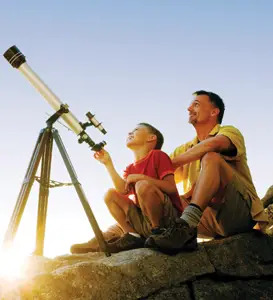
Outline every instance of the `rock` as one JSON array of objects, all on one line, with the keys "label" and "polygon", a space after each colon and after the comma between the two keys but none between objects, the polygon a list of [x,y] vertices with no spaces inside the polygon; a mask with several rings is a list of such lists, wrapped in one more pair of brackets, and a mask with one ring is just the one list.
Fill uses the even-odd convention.
[{"label": "rock", "polygon": [[158,292],[155,294],[144,299],[151,300],[182,300],[180,299],[187,300],[191,300],[190,288],[185,284],[181,285],[183,286],[171,288],[167,290],[165,290]]},{"label": "rock", "polygon": [[211,241],[203,244],[206,250],[210,261],[214,266],[219,276],[231,276],[244,278],[247,277],[257,277],[265,275],[273,275],[273,247],[272,238],[269,237],[262,234],[258,231],[253,230],[251,233],[245,233],[218,240]]},{"label": "rock", "polygon": [[263,205],[265,208],[269,206],[271,204],[273,204],[273,184],[267,191],[265,195],[261,200],[263,204]]},{"label": "rock", "polygon": [[204,279],[193,283],[194,299],[198,300],[202,300],[223,299],[221,300],[230,299],[234,300],[249,299],[247,300],[255,299],[272,300],[273,292],[273,280],[239,280],[224,282],[220,282],[217,280],[212,280]]},{"label": "rock", "polygon": [[266,229],[265,230],[266,234],[272,237],[273,237],[273,204],[270,204],[265,210],[265,211],[268,215],[269,219],[269,223]]},{"label": "rock", "polygon": [[[148,249],[137,249],[115,254],[108,258],[103,254],[97,254],[93,253],[81,255],[76,255],[74,264],[71,264],[72,258],[67,256],[69,263],[49,273],[44,273],[34,277],[22,291],[22,299],[32,299],[33,295],[41,299],[87,299],[120,299],[135,299],[144,297],[160,289],[177,285],[183,282],[195,279],[197,277],[215,272],[214,268],[209,261],[204,247],[201,245],[197,251],[188,253],[181,253],[175,256],[168,256],[158,252]],[[61,257],[56,259],[65,261],[67,257]],[[79,262],[79,257],[83,257],[83,261]],[[55,261],[57,267],[60,263]]]},{"label": "rock", "polygon": [[273,299],[273,238],[259,234],[254,231],[222,239],[199,244],[198,250],[191,252],[185,252],[170,256],[148,249],[137,249],[114,254],[108,257],[101,253],[93,253],[61,256],[51,259],[34,256],[28,261],[28,266],[26,270],[26,278],[8,289],[1,291],[0,299],[9,300],[13,299],[28,300],[32,299],[46,300],[73,299],[82,300],[93,299],[97,300],[147,299],[151,300],[182,299]]}]

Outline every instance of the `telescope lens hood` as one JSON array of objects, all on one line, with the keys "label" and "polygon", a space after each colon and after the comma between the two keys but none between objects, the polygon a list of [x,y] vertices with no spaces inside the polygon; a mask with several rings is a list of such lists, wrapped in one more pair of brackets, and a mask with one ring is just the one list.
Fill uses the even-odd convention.
[{"label": "telescope lens hood", "polygon": [[19,49],[14,45],[15,46],[10,47],[3,55],[11,65],[15,68],[19,68],[22,64],[26,62],[25,56],[21,53]]}]

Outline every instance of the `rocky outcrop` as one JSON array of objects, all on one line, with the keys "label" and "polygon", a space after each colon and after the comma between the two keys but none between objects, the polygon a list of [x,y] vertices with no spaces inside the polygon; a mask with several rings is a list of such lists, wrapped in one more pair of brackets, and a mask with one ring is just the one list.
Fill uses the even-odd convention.
[{"label": "rocky outcrop", "polygon": [[101,253],[95,253],[61,256],[54,259],[49,259],[33,256],[28,263],[27,278],[24,282],[19,282],[9,290],[2,291],[2,299],[39,299],[43,300],[64,299],[107,299],[111,300],[132,299],[210,299],[273,299],[273,238],[263,235],[256,231],[238,235],[227,238],[199,244],[197,251],[170,256],[148,249],[137,249],[114,254],[108,257]]},{"label": "rocky outcrop", "polygon": [[261,200],[263,204],[263,205],[266,209],[270,204],[273,204],[273,184],[267,191],[265,195]]},{"label": "rocky outcrop", "polygon": [[266,229],[265,230],[266,234],[273,237],[273,184],[267,191],[265,195],[261,200],[263,204],[264,208],[265,206],[265,211],[268,215],[269,219],[269,223]]},{"label": "rocky outcrop", "polygon": [[30,257],[26,267],[24,280],[13,282],[0,278],[0,300],[68,300],[72,299],[83,300],[91,299],[116,300],[138,299],[157,300],[180,299],[190,300],[245,299],[254,299],[273,300],[273,186],[270,187],[262,201],[269,216],[270,223],[267,229],[268,235],[264,235],[257,231],[236,235],[228,238],[199,243],[198,250],[191,252],[183,252],[173,256],[169,256],[150,249],[137,249],[118,253],[107,257],[102,253],[79,254],[60,256],[53,259],[35,256]]}]

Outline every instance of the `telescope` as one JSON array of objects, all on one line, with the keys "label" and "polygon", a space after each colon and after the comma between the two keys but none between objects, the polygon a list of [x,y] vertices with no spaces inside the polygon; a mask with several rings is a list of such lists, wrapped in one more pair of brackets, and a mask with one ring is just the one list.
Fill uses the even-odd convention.
[{"label": "telescope", "polygon": [[[37,255],[43,255],[47,212],[49,189],[55,186],[50,179],[53,143],[55,141],[71,179],[73,185],[78,195],[99,244],[101,250],[108,256],[110,255],[108,248],[101,231],[82,188],[70,159],[58,132],[53,126],[54,122],[61,116],[71,129],[79,138],[79,143],[86,142],[94,152],[102,149],[106,143],[103,141],[97,144],[93,141],[85,131],[88,126],[94,126],[104,134],[107,134],[101,123],[97,121],[94,115],[89,112],[86,115],[89,121],[81,124],[69,110],[67,104],[63,104],[58,98],[29,66],[26,62],[26,58],[16,46],[11,46],[4,54],[4,56],[12,66],[20,71],[40,93],[47,101],[56,112],[46,121],[47,127],[41,131],[38,138],[16,203],[4,240],[4,245],[10,245],[14,238],[21,220],[34,180],[36,180],[40,183],[37,224],[36,231],[36,248],[34,253]],[[36,174],[41,161],[41,177],[37,180]]]},{"label": "telescope", "polygon": [[95,127],[104,134],[106,134],[106,130],[103,128],[102,123],[98,122],[94,115],[89,112],[86,115],[89,121],[84,123],[79,122],[75,116],[68,110],[68,104],[63,104],[60,100],[49,88],[39,77],[31,68],[26,62],[26,58],[18,48],[14,45],[7,50],[3,55],[12,66],[20,71],[40,93],[54,110],[57,112],[61,110],[61,116],[74,133],[79,137],[79,143],[86,142],[90,146],[93,151],[98,151],[102,149],[107,142],[103,141],[97,144],[93,141],[85,131],[86,127],[91,126]]}]

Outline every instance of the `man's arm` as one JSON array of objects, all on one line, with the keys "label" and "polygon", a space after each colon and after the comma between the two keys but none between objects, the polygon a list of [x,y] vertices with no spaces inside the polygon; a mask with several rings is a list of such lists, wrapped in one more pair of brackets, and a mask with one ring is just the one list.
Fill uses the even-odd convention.
[{"label": "man's arm", "polygon": [[167,175],[162,179],[157,179],[141,174],[130,174],[132,175],[128,175],[126,182],[126,189],[131,183],[135,183],[138,181],[142,180],[146,180],[150,182],[152,184],[156,186],[163,192],[169,194],[175,193],[177,190],[176,185],[174,180],[174,176],[173,174],[169,174]]},{"label": "man's arm", "polygon": [[236,150],[235,146],[232,143],[229,138],[223,135],[219,135],[212,137],[205,140],[196,145],[184,153],[180,155],[179,155],[172,160],[173,166],[175,169],[191,162],[202,158],[206,153],[211,152],[227,152]]},{"label": "man's arm", "polygon": [[95,153],[94,155],[95,159],[104,164],[112,180],[116,190],[121,193],[124,194],[126,194],[125,184],[126,184],[125,180],[118,174],[114,166],[111,158],[109,154],[106,150],[102,149],[101,151]]}]

